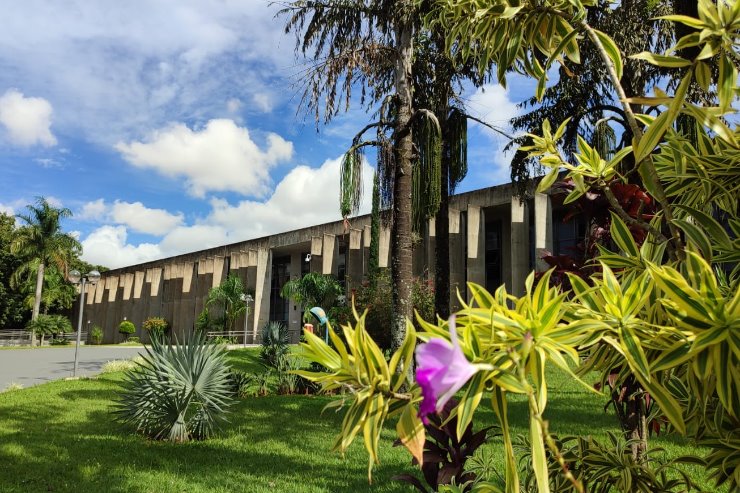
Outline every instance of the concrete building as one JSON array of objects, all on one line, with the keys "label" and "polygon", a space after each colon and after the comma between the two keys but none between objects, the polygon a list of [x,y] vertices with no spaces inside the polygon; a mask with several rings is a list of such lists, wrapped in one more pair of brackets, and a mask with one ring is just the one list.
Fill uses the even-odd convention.
[{"label": "concrete building", "polygon": [[[269,320],[286,321],[294,341],[298,339],[302,323],[300,306],[278,296],[284,282],[310,272],[333,274],[350,289],[363,281],[367,272],[370,241],[370,215],[353,218],[347,232],[342,220],[113,270],[106,272],[97,286],[88,286],[84,316],[88,330],[97,325],[104,329],[104,343],[119,342],[123,338],[117,331],[118,324],[125,318],[135,324],[143,341],[147,339],[140,326],[147,317],[160,316],[168,320],[178,338],[193,331],[196,318],[203,309],[208,292],[230,274],[239,275],[254,297],[248,320],[237,320],[237,327],[247,327],[247,342],[258,342],[260,330]],[[467,281],[476,282],[492,290],[504,282],[511,293],[522,294],[526,275],[534,268],[544,269],[545,265],[536,265],[542,251],[564,252],[577,241],[578,232],[573,224],[553,223],[553,208],[550,195],[538,194],[523,203],[513,195],[509,184],[459,194],[451,197],[449,213],[450,227],[451,303],[453,311],[458,304],[456,293],[459,288],[465,294]],[[432,220],[413,249],[414,271],[417,276],[434,277],[435,240],[434,221]],[[390,262],[390,231],[383,229],[380,236],[380,267],[388,267]]]}]

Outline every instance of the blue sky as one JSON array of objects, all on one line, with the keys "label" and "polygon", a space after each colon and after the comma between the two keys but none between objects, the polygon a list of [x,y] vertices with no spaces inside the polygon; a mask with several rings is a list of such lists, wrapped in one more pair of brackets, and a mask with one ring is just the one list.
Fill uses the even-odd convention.
[{"label": "blue sky", "polygon": [[[338,210],[339,160],[354,134],[371,120],[360,106],[319,128],[299,109],[302,61],[293,55],[294,37],[282,33],[282,20],[273,18],[276,8],[261,0],[164,0],[109,2],[30,0],[5,4],[0,46],[0,211],[17,214],[38,195],[71,209],[75,216],[63,225],[78,236],[84,247],[83,258],[91,262],[118,267],[339,219]],[[502,154],[503,139],[478,125],[470,130],[469,175],[458,190],[471,190],[509,181],[508,158]],[[517,79],[508,92],[496,84],[464,94],[470,113],[502,127],[517,111],[515,103],[532,94],[532,84]],[[365,181],[372,179],[369,166]]]}]

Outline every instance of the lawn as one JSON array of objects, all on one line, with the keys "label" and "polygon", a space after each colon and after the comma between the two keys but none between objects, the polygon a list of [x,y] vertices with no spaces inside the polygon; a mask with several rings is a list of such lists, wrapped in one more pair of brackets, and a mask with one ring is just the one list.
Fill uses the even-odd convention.
[{"label": "lawn", "polygon": [[[373,485],[368,485],[366,454],[361,442],[354,443],[344,458],[328,450],[343,416],[332,411],[320,413],[330,397],[319,396],[273,396],[243,399],[235,406],[228,425],[212,440],[182,444],[149,441],[112,420],[111,405],[120,387],[122,374],[107,374],[94,379],[56,382],[0,394],[0,492],[144,493],[258,492],[409,492],[410,487],[390,480],[394,474],[414,471],[405,450],[393,447],[393,423],[387,424],[380,456],[381,464],[373,472]],[[614,417],[603,412],[603,398],[586,391],[561,374],[553,373],[553,385],[548,406],[548,414],[554,433],[588,433],[603,437],[607,431],[617,429]],[[231,351],[230,358],[233,365],[247,371],[261,371],[256,349]],[[687,442],[676,438],[657,437],[650,443],[666,448],[672,456],[696,452]],[[517,434],[526,432],[526,409],[523,401],[513,401],[510,412]],[[493,414],[484,403],[475,422],[477,426],[493,423]],[[500,440],[494,439],[489,446],[500,469]],[[697,468],[691,472],[697,480],[702,480],[704,472]],[[705,482],[703,487],[712,492],[710,484]]]}]

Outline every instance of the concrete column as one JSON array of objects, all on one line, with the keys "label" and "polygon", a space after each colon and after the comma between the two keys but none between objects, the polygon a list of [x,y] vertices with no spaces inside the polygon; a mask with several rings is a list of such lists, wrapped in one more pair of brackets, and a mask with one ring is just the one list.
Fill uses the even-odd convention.
[{"label": "concrete column", "polygon": [[390,228],[381,227],[379,238],[379,268],[385,268],[389,267],[390,263],[390,253],[391,249],[390,240],[391,231]]},{"label": "concrete column", "polygon": [[[299,341],[302,329],[302,306],[293,300],[289,300],[288,321],[288,325],[290,341],[292,343],[298,343]],[[289,269],[290,279],[301,279],[301,267],[304,260],[301,255],[301,252],[293,252],[290,256],[290,262]]]},{"label": "concrete column", "polygon": [[225,264],[224,257],[217,256],[213,260],[213,274],[212,287],[216,287],[220,285],[222,281],[224,270]]},{"label": "concrete column", "polygon": [[263,325],[269,321],[270,297],[271,275],[271,251],[267,248],[261,248],[257,251],[255,296],[254,307],[254,321],[252,342],[255,343],[259,342],[260,336],[260,331]]},{"label": "concrete column", "polygon": [[361,248],[361,244],[362,234],[363,230],[351,228],[349,234],[349,250],[358,250]]},{"label": "concrete column", "polygon": [[542,257],[552,253],[553,248],[552,225],[552,208],[550,196],[546,194],[536,193],[534,197],[534,213],[535,253],[536,270],[541,271],[545,271],[549,269],[549,265],[541,259]]},{"label": "concrete column", "polygon": [[336,268],[336,235],[324,233],[323,237],[322,256],[322,274],[335,274]]},{"label": "concrete column", "polygon": [[[485,212],[479,206],[468,206],[467,215],[467,283],[472,282],[485,287],[486,280],[485,263]],[[470,300],[472,295],[466,284],[467,292],[467,299]]]},{"label": "concrete column", "polygon": [[427,233],[425,239],[425,248],[426,265],[428,269],[428,273],[429,279],[433,280],[435,279],[436,265],[436,221],[434,217],[429,219],[428,224]]},{"label": "concrete column", "polygon": [[180,318],[184,335],[189,337],[194,328],[195,318],[197,315],[195,311],[195,301],[196,295],[193,284],[194,271],[195,267],[194,262],[186,262],[181,265],[182,279],[181,293],[179,295],[182,301],[180,306],[181,318]]},{"label": "concrete column", "polygon": [[321,236],[313,236],[311,239],[311,250],[310,252],[312,256],[317,255],[322,255],[322,251],[323,239]]},{"label": "concrete column", "polygon": [[464,240],[461,235],[460,218],[460,211],[455,209],[449,208],[449,243],[450,265],[450,308],[452,313],[460,309],[457,293],[459,289],[462,296],[466,295],[465,279],[466,275],[464,266],[465,262],[466,251],[464,251]]},{"label": "concrete column", "polygon": [[509,292],[517,296],[523,295],[525,291],[525,287],[524,283],[529,271],[529,238],[528,217],[526,203],[522,203],[518,197],[512,197],[511,202],[511,218],[510,243],[511,247],[510,252],[511,276],[510,281],[507,287]]}]

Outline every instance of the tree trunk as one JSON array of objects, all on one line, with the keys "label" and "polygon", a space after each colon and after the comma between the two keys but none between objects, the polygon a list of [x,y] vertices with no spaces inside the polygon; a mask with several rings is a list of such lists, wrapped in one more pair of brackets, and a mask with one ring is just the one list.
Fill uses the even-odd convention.
[{"label": "tree trunk", "polygon": [[440,200],[440,206],[435,219],[435,312],[443,319],[447,319],[450,314],[450,269],[449,246],[449,183],[450,163],[449,138],[447,126],[446,113],[440,111],[437,115],[442,132],[441,175]]},{"label": "tree trunk", "polygon": [[[43,262],[40,262],[38,267],[37,274],[37,278],[36,282],[34,304],[32,314],[32,320],[37,320],[40,310],[42,290],[43,285],[44,275],[45,266]],[[32,328],[30,342],[31,346],[36,346],[35,332]]]},{"label": "tree trunk", "polygon": [[398,112],[394,140],[394,150],[396,165],[394,181],[394,193],[392,237],[392,282],[393,318],[391,334],[391,348],[396,351],[401,345],[406,334],[406,320],[412,318],[413,310],[411,297],[413,277],[412,266],[412,163],[413,145],[411,128],[409,124],[412,116],[411,84],[413,47],[412,34],[413,27],[408,18],[399,20],[395,29],[396,45],[398,53],[395,69],[395,85],[398,101]]}]

